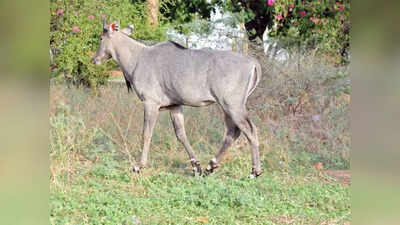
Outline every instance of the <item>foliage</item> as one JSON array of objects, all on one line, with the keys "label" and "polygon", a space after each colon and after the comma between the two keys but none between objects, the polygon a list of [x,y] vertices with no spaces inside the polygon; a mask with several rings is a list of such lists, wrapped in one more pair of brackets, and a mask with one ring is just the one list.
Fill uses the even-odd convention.
[{"label": "foliage", "polygon": [[280,45],[288,49],[297,50],[302,49],[324,57],[328,61],[338,64],[348,63],[349,59],[349,0],[335,1],[305,1],[289,0],[281,1],[265,0],[253,1],[234,0],[226,1],[214,0],[210,2],[203,0],[190,1],[170,0],[160,1],[160,25],[154,28],[150,28],[147,21],[145,0],[125,0],[121,1],[113,0],[108,1],[104,0],[97,1],[93,0],[51,0],[50,5],[51,16],[50,27],[50,45],[52,56],[51,68],[53,76],[63,75],[67,80],[77,84],[93,87],[106,83],[109,77],[108,71],[118,66],[111,61],[102,66],[92,65],[91,58],[97,48],[99,41],[99,35],[102,31],[102,18],[106,17],[109,22],[120,19],[122,27],[134,23],[135,30],[132,36],[137,39],[159,41],[166,39],[166,29],[173,24],[179,31],[186,34],[195,31],[207,36],[215,26],[203,22],[210,18],[211,13],[215,11],[216,7],[220,7],[225,11],[234,12],[230,26],[235,26],[239,23],[244,23],[249,35],[249,39],[262,36],[266,27],[270,29],[269,36],[279,41]]},{"label": "foliage", "polygon": [[281,0],[257,0],[253,1],[237,0],[221,1],[223,0],[214,0],[213,2],[221,7],[226,11],[241,15],[242,21],[245,25],[250,40],[257,38],[263,39],[264,30],[269,29],[268,36],[273,38],[279,41],[281,46],[296,51],[303,49],[317,53],[324,56],[328,62],[338,64],[349,63],[349,55],[350,37],[349,33],[350,29],[350,0]]},{"label": "foliage", "polygon": [[106,18],[109,23],[113,21],[121,20],[121,27],[131,24],[135,26],[133,37],[140,39],[161,40],[165,39],[165,33],[166,27],[162,25],[153,29],[149,29],[146,21],[145,5],[141,3],[133,3],[128,0],[116,1],[118,0],[103,0],[99,1],[91,0],[52,0],[50,3],[50,12],[51,16],[50,25],[50,47],[54,56],[53,65],[51,65],[54,74],[58,75],[63,74],[70,81],[76,84],[82,84],[86,86],[95,87],[106,82],[109,75],[107,71],[117,66],[111,62],[101,66],[91,64],[91,58],[98,47],[99,39],[102,30],[103,18]]},{"label": "foliage", "polygon": [[171,23],[172,23],[179,32],[186,34],[190,31],[190,27],[184,25],[191,22],[196,18],[203,19],[210,19],[211,13],[216,11],[215,10],[214,6],[206,0],[194,0],[190,1],[182,0],[163,0],[160,9],[160,13]]},{"label": "foliage", "polygon": [[219,0],[213,0],[212,2],[220,7],[225,11],[231,12],[237,14],[241,16],[240,22],[244,24],[246,29],[248,33],[249,41],[259,37],[262,41],[264,32],[267,28],[271,28],[273,20],[273,16],[274,12],[273,8],[268,5],[266,0],[256,0],[252,1],[240,0],[231,0],[227,1]]},{"label": "foliage", "polygon": [[350,27],[350,0],[340,0],[336,1],[328,0],[300,1],[296,0],[286,0],[284,1],[276,1],[273,6],[275,14],[274,23],[275,25],[270,35],[282,41],[284,46],[300,46],[314,50],[318,53],[322,53],[327,57],[331,58],[334,63],[339,64],[348,62],[349,58],[349,42],[350,37],[349,33]]}]

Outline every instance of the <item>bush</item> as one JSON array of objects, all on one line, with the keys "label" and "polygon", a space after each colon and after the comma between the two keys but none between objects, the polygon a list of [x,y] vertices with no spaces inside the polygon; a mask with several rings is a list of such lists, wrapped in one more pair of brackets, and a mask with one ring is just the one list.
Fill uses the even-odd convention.
[{"label": "bush", "polygon": [[135,39],[156,40],[162,40],[166,39],[165,33],[166,29],[166,25],[161,25],[152,29],[149,29],[146,18],[146,7],[144,3],[138,2],[133,3],[128,0],[117,1],[117,0],[102,1],[88,0],[52,0],[50,6],[51,13],[50,30],[50,47],[54,58],[52,67],[53,71],[53,76],[64,74],[68,81],[78,85],[83,85],[91,87],[96,87],[107,82],[109,75],[107,71],[116,67],[115,63],[109,62],[102,66],[94,65],[91,64],[91,59],[98,46],[104,17],[109,22],[120,20],[122,27],[132,24],[136,27],[133,36]]},{"label": "bush", "polygon": [[[294,56],[283,62],[279,61],[270,61],[268,57],[259,57],[263,73],[263,78],[254,93],[250,96],[248,105],[253,116],[261,121],[259,127],[260,137],[267,136],[266,145],[274,155],[268,164],[275,163],[277,158],[284,162],[290,162],[289,152],[296,154],[302,152],[312,155],[312,163],[322,162],[325,168],[346,169],[350,168],[350,146],[351,142],[350,135],[349,110],[350,96],[350,78],[348,66],[341,67],[325,64],[324,60],[319,57],[292,55]],[[257,55],[257,50],[249,49],[251,55]],[[287,161],[281,159],[289,158]],[[301,64],[300,68],[297,63]]]},{"label": "bush", "polygon": [[270,35],[275,37],[282,41],[284,45],[291,46],[304,46],[308,49],[315,49],[317,53],[322,53],[327,57],[328,61],[338,64],[349,63],[350,21],[350,0],[327,1],[325,0],[312,1],[286,0],[284,1],[277,1],[272,5],[274,12],[274,26]]}]

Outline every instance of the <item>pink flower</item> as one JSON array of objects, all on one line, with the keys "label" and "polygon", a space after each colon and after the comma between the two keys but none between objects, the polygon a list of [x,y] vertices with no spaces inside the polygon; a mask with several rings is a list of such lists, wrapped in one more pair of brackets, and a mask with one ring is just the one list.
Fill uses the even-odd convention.
[{"label": "pink flower", "polygon": [[63,14],[63,10],[62,9],[58,9],[57,12],[58,15],[62,15]]},{"label": "pink flower", "polygon": [[306,11],[302,11],[301,10],[300,15],[305,16],[307,14]]},{"label": "pink flower", "polygon": [[294,8],[294,4],[290,4],[290,8]]},{"label": "pink flower", "polygon": [[94,19],[94,16],[93,15],[89,15],[88,18],[92,20]]},{"label": "pink flower", "polygon": [[268,0],[267,3],[268,6],[270,6],[274,4],[275,0]]},{"label": "pink flower", "polygon": [[294,27],[298,27],[297,26],[296,22],[295,24],[293,24]]},{"label": "pink flower", "polygon": [[79,12],[75,11],[72,13],[76,16],[79,14],[77,13]]},{"label": "pink flower", "polygon": [[103,19],[105,18],[105,14],[103,12],[101,15],[102,20]]},{"label": "pink flower", "polygon": [[279,20],[283,19],[283,15],[281,13],[279,16],[275,16],[276,21],[277,20]]},{"label": "pink flower", "polygon": [[322,31],[319,29],[316,31],[319,33]]},{"label": "pink flower", "polygon": [[339,8],[340,11],[343,11],[344,10],[344,6],[342,5],[340,5]]},{"label": "pink flower", "polygon": [[80,28],[79,30],[78,26],[74,26],[73,29],[74,32],[76,33],[80,32]]}]

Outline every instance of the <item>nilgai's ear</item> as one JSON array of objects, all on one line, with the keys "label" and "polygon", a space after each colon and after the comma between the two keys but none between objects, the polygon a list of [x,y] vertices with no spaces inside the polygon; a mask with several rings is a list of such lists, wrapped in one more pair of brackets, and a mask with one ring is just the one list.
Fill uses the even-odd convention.
[{"label": "nilgai's ear", "polygon": [[133,33],[134,27],[132,24],[127,27],[121,30],[121,32],[129,36]]},{"label": "nilgai's ear", "polygon": [[110,24],[106,26],[108,26],[108,33],[110,33],[110,34],[116,31],[119,31],[119,24],[116,22]]},{"label": "nilgai's ear", "polygon": [[120,21],[109,24],[107,24],[106,19],[104,19],[103,26],[103,32],[108,34],[110,35],[115,31],[119,31],[120,26],[120,22],[118,22]]}]

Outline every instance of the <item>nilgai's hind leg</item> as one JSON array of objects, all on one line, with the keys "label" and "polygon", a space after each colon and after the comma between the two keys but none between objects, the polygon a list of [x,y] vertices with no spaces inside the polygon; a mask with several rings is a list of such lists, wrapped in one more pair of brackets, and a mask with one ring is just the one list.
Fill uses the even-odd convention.
[{"label": "nilgai's hind leg", "polygon": [[254,124],[252,123],[248,117],[248,115],[247,111],[244,106],[241,110],[234,110],[236,111],[231,110],[227,113],[229,114],[236,125],[245,135],[249,142],[251,146],[252,152],[252,171],[250,177],[251,178],[257,177],[258,176],[262,174],[262,172],[260,164],[259,149],[259,145],[256,128]]},{"label": "nilgai's hind leg", "polygon": [[182,111],[182,106],[176,106],[178,107],[174,107],[170,110],[170,114],[176,136],[179,142],[181,142],[186,150],[189,156],[190,160],[194,173],[202,174],[200,173],[202,173],[200,165],[200,163],[195,155],[195,154],[187,138],[184,126],[184,116]]},{"label": "nilgai's hind leg", "polygon": [[211,173],[215,171],[213,170],[216,169],[222,158],[222,157],[226,151],[232,144],[240,135],[240,130],[235,124],[229,115],[225,114],[225,120],[226,132],[223,144],[219,151],[214,158],[210,160],[209,164],[206,169],[205,173],[206,175]]},{"label": "nilgai's hind leg", "polygon": [[247,138],[250,143],[252,150],[252,171],[250,177],[250,178],[254,178],[257,177],[262,174],[262,172],[260,163],[259,148],[259,144],[257,132],[255,125],[252,122],[247,116],[246,119],[247,125],[243,125],[243,128],[248,130],[246,131],[242,130],[245,134]]},{"label": "nilgai's hind leg", "polygon": [[143,134],[143,147],[142,151],[141,160],[139,166],[134,166],[133,171],[138,173],[140,169],[146,167],[147,163],[147,161],[153,130],[154,127],[158,118],[159,112],[159,106],[155,104],[151,103],[145,102],[144,107],[144,113]]}]

